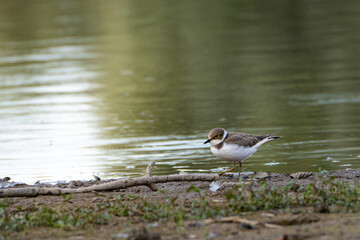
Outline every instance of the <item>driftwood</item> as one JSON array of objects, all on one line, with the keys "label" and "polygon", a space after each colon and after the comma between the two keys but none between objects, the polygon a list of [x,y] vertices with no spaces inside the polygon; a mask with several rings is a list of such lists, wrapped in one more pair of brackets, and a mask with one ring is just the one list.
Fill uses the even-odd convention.
[{"label": "driftwood", "polygon": [[241,223],[246,224],[252,227],[253,228],[258,228],[263,227],[268,228],[277,229],[281,228],[281,226],[274,224],[265,223],[257,221],[245,219],[238,216],[231,216],[229,217],[225,217],[218,219],[207,219],[203,222],[206,224],[209,224],[217,222],[222,223],[229,223],[227,222],[234,223]]},{"label": "driftwood", "polygon": [[213,181],[218,180],[219,176],[216,174],[195,174],[179,175],[157,176],[150,176],[152,169],[156,162],[151,162],[147,167],[146,171],[144,176],[136,178],[119,179],[115,181],[86,187],[74,188],[46,188],[34,187],[16,188],[0,189],[0,198],[9,197],[35,197],[39,195],[56,195],[76,193],[84,193],[102,191],[108,191],[121,189],[125,189],[131,187],[144,185],[149,187],[152,191],[156,190],[154,184],[157,183],[173,182],[182,181]]},{"label": "driftwood", "polygon": [[296,179],[305,179],[313,175],[313,173],[311,172],[296,172],[298,173],[294,173],[290,174],[290,177]]}]

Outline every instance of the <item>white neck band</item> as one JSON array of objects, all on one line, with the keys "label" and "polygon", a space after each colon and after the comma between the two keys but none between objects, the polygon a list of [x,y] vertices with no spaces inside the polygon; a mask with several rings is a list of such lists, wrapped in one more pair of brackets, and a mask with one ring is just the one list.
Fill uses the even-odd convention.
[{"label": "white neck band", "polygon": [[217,142],[213,143],[211,144],[213,145],[217,145],[222,143],[228,135],[227,131],[225,130],[224,129],[224,134],[222,139],[218,142],[216,143]]}]

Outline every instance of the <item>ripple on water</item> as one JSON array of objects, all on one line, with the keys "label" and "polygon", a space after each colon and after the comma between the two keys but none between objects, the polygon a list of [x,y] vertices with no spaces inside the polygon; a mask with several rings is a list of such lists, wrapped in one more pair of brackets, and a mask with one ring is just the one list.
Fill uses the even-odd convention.
[{"label": "ripple on water", "polygon": [[317,106],[320,105],[341,104],[348,103],[360,103],[360,95],[358,94],[308,94],[306,95],[302,95],[294,96],[294,100],[290,100],[290,104],[294,106],[305,105]]}]

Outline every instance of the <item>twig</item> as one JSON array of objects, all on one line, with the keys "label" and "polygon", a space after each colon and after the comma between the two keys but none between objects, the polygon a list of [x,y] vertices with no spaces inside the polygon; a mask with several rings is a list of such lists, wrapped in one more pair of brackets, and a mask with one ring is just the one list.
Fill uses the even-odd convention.
[{"label": "twig", "polygon": [[207,219],[203,222],[206,224],[208,224],[216,222],[224,223],[228,222],[235,223],[242,223],[247,224],[254,228],[263,227],[275,229],[283,228],[280,226],[275,224],[263,223],[258,221],[250,220],[236,216],[232,216],[230,217],[224,217],[219,219],[213,220],[215,219]]},{"label": "twig", "polygon": [[[149,163],[146,169],[144,177],[152,178],[151,177],[151,175],[150,177],[152,169],[155,164],[155,162],[153,161]],[[156,189],[155,184],[150,182],[150,183],[146,185],[153,191],[157,191],[157,187]]]}]

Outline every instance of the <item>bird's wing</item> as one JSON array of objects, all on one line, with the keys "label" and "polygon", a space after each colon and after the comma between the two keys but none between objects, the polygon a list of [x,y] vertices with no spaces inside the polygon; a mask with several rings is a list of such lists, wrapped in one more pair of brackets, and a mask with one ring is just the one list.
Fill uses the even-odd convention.
[{"label": "bird's wing", "polygon": [[227,138],[227,142],[232,143],[236,143],[247,147],[251,147],[253,146],[265,138],[269,136],[270,135],[256,136],[250,134],[242,133],[229,133],[228,137]]}]

